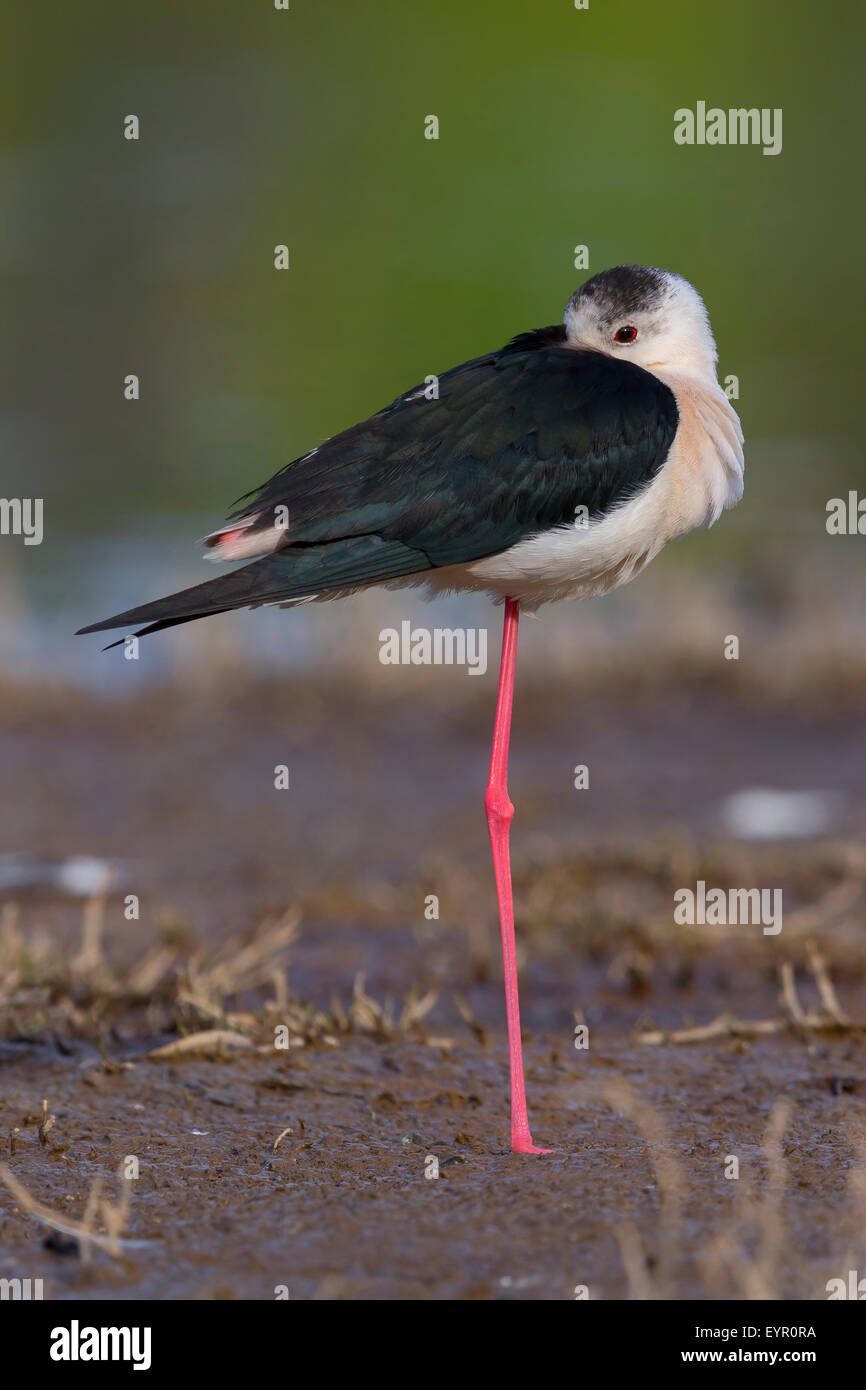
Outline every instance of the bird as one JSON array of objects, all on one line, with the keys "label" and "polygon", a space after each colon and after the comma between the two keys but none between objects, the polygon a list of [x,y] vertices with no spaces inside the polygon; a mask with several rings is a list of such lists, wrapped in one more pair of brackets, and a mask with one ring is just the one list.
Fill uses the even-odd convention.
[{"label": "bird", "polygon": [[634,579],[668,542],[717,518],[743,496],[744,453],[740,420],[717,378],[717,350],[706,306],[692,283],[673,271],[622,264],[591,276],[570,296],[561,323],[520,333],[505,344],[406,391],[386,407],[288,463],[268,481],[239,499],[225,524],[204,539],[211,559],[245,564],[221,576],[82,628],[81,633],[137,628],[136,637],[228,610],[329,600],[374,586],[421,586],[428,597],[456,591],[482,591],[504,608],[500,668],[489,775],[484,798],[499,912],[509,1056],[511,1150],[541,1156],[557,1151],[534,1145],[526,1105],[510,861],[510,828],[514,812],[507,781],[519,618],[546,603],[602,595]]}]

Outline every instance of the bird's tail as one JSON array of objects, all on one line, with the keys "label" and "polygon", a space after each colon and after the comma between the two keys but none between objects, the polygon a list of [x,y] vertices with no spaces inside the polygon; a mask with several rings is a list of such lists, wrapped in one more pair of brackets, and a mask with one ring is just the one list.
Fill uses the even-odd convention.
[{"label": "bird's tail", "polygon": [[319,545],[292,546],[239,569],[158,600],[118,614],[80,629],[78,635],[119,628],[134,629],[137,637],[203,617],[243,607],[293,602],[384,582],[430,568],[426,556],[397,541],[387,541],[377,536],[361,536]]}]

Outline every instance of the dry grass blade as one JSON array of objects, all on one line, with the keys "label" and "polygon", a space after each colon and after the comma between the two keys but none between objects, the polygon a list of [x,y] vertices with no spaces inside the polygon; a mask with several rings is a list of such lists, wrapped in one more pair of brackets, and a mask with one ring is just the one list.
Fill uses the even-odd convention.
[{"label": "dry grass blade", "polygon": [[88,899],[85,905],[83,918],[81,947],[78,956],[72,961],[72,969],[75,974],[89,977],[103,972],[105,968],[105,961],[103,949],[103,934],[107,889],[107,883],[105,888]]},{"label": "dry grass blade", "polygon": [[[783,1139],[791,1123],[792,1109],[789,1100],[781,1099],[773,1107],[763,1146],[767,1164],[767,1177],[765,1194],[758,1210],[760,1241],[755,1263],[766,1289],[772,1290],[773,1272],[781,1268],[784,1239],[784,1228],[782,1218],[782,1205],[786,1183],[787,1171],[783,1150]],[[761,1296],[774,1297],[774,1292]]]},{"label": "dry grass blade", "polygon": [[818,949],[817,945],[813,940],[809,940],[806,944],[808,963],[818,988],[822,1004],[828,1016],[841,1025],[846,1026],[851,1022],[841,1007],[825,963]]},{"label": "dry grass blade", "polygon": [[725,1229],[718,1229],[697,1259],[707,1285],[720,1296],[733,1290],[750,1301],[770,1301],[774,1295],[761,1269],[749,1256],[740,1240],[731,1232]]},{"label": "dry grass blade", "polygon": [[459,1013],[476,1039],[482,1046],[486,1046],[487,1038],[486,1030],[477,1020],[473,1012],[466,1001],[456,993],[452,996]]},{"label": "dry grass blade", "polygon": [[790,1021],[798,1027],[807,1026],[808,1020],[801,1006],[797,992],[794,968],[790,960],[782,963],[780,970],[781,987],[780,992],[780,1005],[784,1013]]},{"label": "dry grass blade", "polygon": [[[121,1176],[121,1197],[119,1203],[113,1204],[102,1196],[102,1178],[96,1177],[91,1187],[82,1221],[74,1221],[60,1215],[31,1195],[5,1164],[0,1163],[0,1178],[24,1211],[48,1227],[78,1240],[83,1259],[88,1258],[91,1247],[99,1248],[116,1257],[120,1256],[126,1250],[150,1246],[152,1241],[121,1239],[121,1233],[127,1222],[130,1202],[129,1181]],[[108,1233],[101,1233],[95,1227],[99,1214],[106,1225]]]},{"label": "dry grass blade", "polygon": [[627,1116],[637,1128],[644,1140],[660,1194],[659,1228],[660,1232],[660,1280],[665,1289],[674,1277],[674,1257],[680,1241],[682,1224],[682,1194],[686,1189],[684,1177],[672,1149],[666,1129],[657,1111],[638,1096],[627,1082],[616,1080],[608,1083],[604,1089],[605,1100],[614,1110]]},{"label": "dry grass blade", "polygon": [[236,1049],[251,1049],[255,1046],[250,1039],[242,1034],[225,1029],[214,1029],[193,1033],[139,1055],[145,1059],[163,1059],[179,1056],[218,1051],[223,1048]]},{"label": "dry grass blade", "polygon": [[401,1013],[399,1024],[399,1028],[403,1030],[411,1028],[417,1025],[426,1017],[437,1001],[438,995],[436,991],[428,991],[425,995],[418,996],[413,988],[408,995]]},{"label": "dry grass blade", "polygon": [[47,1137],[49,1132],[53,1127],[56,1121],[56,1117],[52,1114],[48,1114],[48,1104],[47,1099],[43,1099],[42,1106],[42,1116],[38,1130],[39,1142],[41,1146],[47,1145]]},{"label": "dry grass blade", "polygon": [[[785,923],[786,934],[792,935],[815,931],[826,927],[835,920],[851,911],[863,896],[864,886],[862,880],[856,877],[847,876],[821,897],[817,904],[801,908],[787,915]],[[861,858],[856,866],[859,873],[863,874],[864,866]]]},{"label": "dry grass blade", "polygon": [[278,967],[277,956],[296,940],[301,917],[297,911],[289,911],[277,922],[264,924],[250,942],[242,942],[235,938],[231,939],[207,965],[201,952],[188,963],[185,982],[178,990],[179,1000],[194,1008],[205,1017],[218,1021],[225,1018],[225,1001],[242,993],[272,985]]},{"label": "dry grass blade", "polygon": [[622,1222],[614,1227],[613,1233],[619,1247],[623,1265],[628,1280],[631,1298],[637,1300],[650,1300],[654,1298],[655,1292],[640,1234],[635,1224],[631,1222]]},{"label": "dry grass blade", "polygon": [[17,905],[13,903],[5,903],[0,919],[0,1000],[5,1002],[13,996],[21,980],[21,963],[23,955],[23,937],[20,925]]},{"label": "dry grass blade", "polygon": [[857,1034],[866,1032],[866,1021],[851,1019],[842,1008],[825,963],[814,942],[807,942],[807,961],[819,992],[822,1008],[820,1012],[803,1010],[797,991],[794,964],[788,960],[780,965],[780,1017],[767,1020],[743,1021],[725,1013],[709,1024],[667,1031],[656,1029],[645,1030],[637,1034],[637,1041],[648,1046],[695,1044],[727,1037],[753,1040],[790,1031],[802,1035],[812,1032],[824,1032]]},{"label": "dry grass blade", "polygon": [[365,977],[360,972],[355,978],[349,1015],[351,1026],[384,1039],[390,1038],[395,1030],[395,1023],[388,999],[381,1005],[365,992]]},{"label": "dry grass blade", "polygon": [[129,992],[135,996],[148,996],[166,976],[177,959],[177,952],[167,947],[159,945],[148,951],[142,959],[130,970],[127,985]]},{"label": "dry grass blade", "polygon": [[659,1030],[648,1030],[637,1034],[638,1041],[644,1045],[657,1046],[668,1044],[680,1045],[706,1042],[722,1038],[736,1038],[751,1040],[786,1031],[789,1025],[786,1020],[769,1020],[750,1022],[741,1021],[728,1014],[723,1014],[709,1024],[667,1031]]}]

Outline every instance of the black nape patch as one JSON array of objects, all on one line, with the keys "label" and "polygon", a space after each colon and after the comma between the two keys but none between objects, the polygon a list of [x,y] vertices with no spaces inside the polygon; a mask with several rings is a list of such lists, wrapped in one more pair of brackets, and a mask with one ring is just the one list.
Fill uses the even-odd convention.
[{"label": "black nape patch", "polygon": [[666,297],[668,283],[666,274],[653,268],[639,266],[623,265],[601,272],[589,279],[575,294],[572,301],[578,308],[581,304],[592,303],[604,319],[624,317],[636,311],[651,311],[660,307]]}]

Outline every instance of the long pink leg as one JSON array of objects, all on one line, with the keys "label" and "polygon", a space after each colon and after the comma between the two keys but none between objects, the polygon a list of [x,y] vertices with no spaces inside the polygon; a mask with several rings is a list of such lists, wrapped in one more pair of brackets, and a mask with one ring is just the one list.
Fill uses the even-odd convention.
[{"label": "long pink leg", "polygon": [[499,908],[503,955],[511,1082],[511,1143],[513,1152],[540,1154],[552,1152],[533,1145],[527,1116],[519,1012],[518,985],[509,845],[509,833],[514,811],[507,789],[507,771],[519,618],[519,603],[506,598],[499,685],[489,778],[485,798],[485,805],[492,850]]}]

